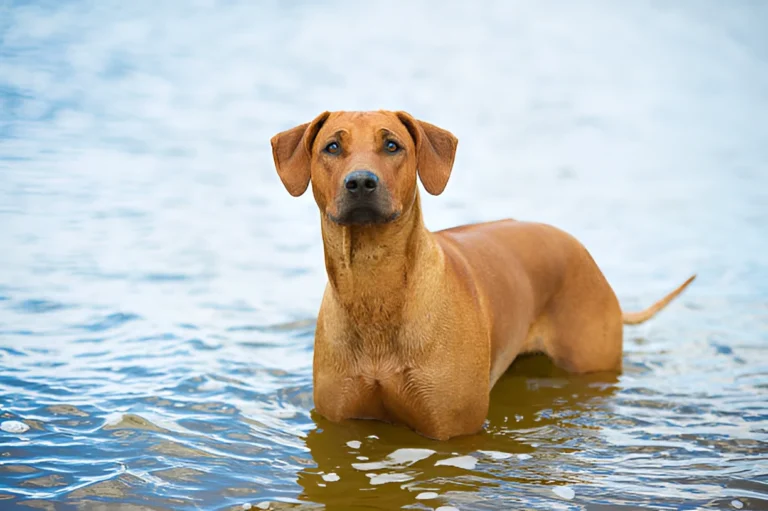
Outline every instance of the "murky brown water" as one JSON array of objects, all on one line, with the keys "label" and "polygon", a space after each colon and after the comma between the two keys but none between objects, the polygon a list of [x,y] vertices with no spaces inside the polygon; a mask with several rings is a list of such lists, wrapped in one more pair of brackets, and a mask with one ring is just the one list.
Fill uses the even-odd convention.
[{"label": "murky brown water", "polygon": [[[5,2],[0,10],[0,509],[241,509],[245,508],[412,509],[768,509],[768,230],[768,31],[768,4],[742,1],[616,2],[391,2],[383,4],[208,1],[195,3]],[[317,213],[310,196],[290,199],[273,170],[268,137],[328,109],[403,109],[455,132],[461,141],[453,177],[442,197],[424,196],[426,222],[432,228],[506,217],[548,221],[574,234],[590,249],[628,310],[645,306],[695,271],[700,277],[685,295],[647,325],[627,329],[624,374],[570,377],[538,357],[519,360],[494,390],[488,425],[483,434],[437,443],[380,422],[328,423],[312,413],[311,361],[314,320],[325,281]]]}]

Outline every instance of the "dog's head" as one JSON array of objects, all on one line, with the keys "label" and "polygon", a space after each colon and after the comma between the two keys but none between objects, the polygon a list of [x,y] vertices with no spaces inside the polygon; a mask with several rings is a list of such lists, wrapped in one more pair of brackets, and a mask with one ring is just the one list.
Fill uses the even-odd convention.
[{"label": "dog's head", "polygon": [[413,204],[416,193],[416,179],[417,173],[428,193],[436,195],[443,191],[450,176],[458,140],[451,133],[431,124],[417,120],[405,112],[378,111],[374,112],[325,112],[310,122],[277,134],[271,140],[274,161],[280,178],[290,195],[302,196],[311,180],[313,193],[320,210],[336,223],[344,225],[358,225],[384,223],[394,220]]}]

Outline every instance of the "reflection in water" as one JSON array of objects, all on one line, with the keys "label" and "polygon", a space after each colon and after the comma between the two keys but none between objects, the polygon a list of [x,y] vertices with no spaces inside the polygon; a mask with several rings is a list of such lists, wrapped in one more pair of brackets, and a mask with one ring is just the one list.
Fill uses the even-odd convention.
[{"label": "reflection in water", "polygon": [[[222,0],[176,2],[71,0],[66,2],[0,2],[0,509],[96,509],[121,503],[125,509],[206,509],[356,507],[433,509],[444,504],[466,509],[767,509],[768,423],[768,236],[768,96],[768,3],[685,0],[670,2],[519,1],[438,2],[253,2]],[[693,287],[652,322],[626,331],[625,372],[619,376],[565,376],[541,358],[520,359],[494,390],[486,431],[440,444],[385,424],[357,421],[335,426],[312,414],[312,346],[314,320],[326,280],[316,208],[309,195],[293,200],[282,188],[272,162],[268,137],[328,109],[403,109],[453,131],[460,140],[454,172],[443,196],[423,196],[426,225],[433,229],[508,216],[554,223],[584,241],[627,309],[641,308],[693,271],[700,275]]]},{"label": "reflection in water", "polygon": [[[594,450],[604,444],[599,437],[600,423],[609,413],[610,399],[617,390],[617,378],[613,375],[594,375],[570,377],[553,366],[544,356],[530,356],[519,359],[494,389],[487,427],[482,434],[456,438],[446,442],[432,441],[401,427],[386,425],[371,421],[346,421],[342,424],[333,424],[315,414],[316,428],[308,433],[306,441],[316,466],[300,471],[299,482],[304,488],[301,499],[325,504],[328,509],[373,506],[378,509],[395,509],[424,502],[416,497],[425,493],[437,493],[433,503],[466,502],[474,509],[494,509],[502,503],[507,506],[544,504],[554,496],[553,487],[594,483],[596,473],[587,473],[574,455]],[[455,462],[459,467],[439,462],[469,456],[477,463]],[[504,486],[506,495],[495,495],[488,490]],[[331,483],[322,478],[324,474],[335,474],[339,480]]]}]

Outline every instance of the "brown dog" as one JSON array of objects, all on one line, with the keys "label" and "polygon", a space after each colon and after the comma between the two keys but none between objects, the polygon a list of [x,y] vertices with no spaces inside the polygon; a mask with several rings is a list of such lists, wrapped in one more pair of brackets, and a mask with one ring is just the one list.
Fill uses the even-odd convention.
[{"label": "brown dog", "polygon": [[486,418],[491,388],[520,353],[544,352],[559,366],[574,373],[621,370],[623,325],[646,321],[684,290],[694,277],[644,312],[622,314],[616,295],[586,249],[575,238],[549,225],[508,220],[463,226],[433,233],[424,227],[416,177],[433,196],[441,193],[448,182],[458,141],[451,133],[403,112],[325,112],[312,121],[276,135],[270,140],[278,175],[291,195],[300,196],[310,183],[320,214],[328,282],[317,321],[314,358],[314,399],[317,412],[333,421],[359,417],[404,424],[429,438],[442,439],[479,432]]}]

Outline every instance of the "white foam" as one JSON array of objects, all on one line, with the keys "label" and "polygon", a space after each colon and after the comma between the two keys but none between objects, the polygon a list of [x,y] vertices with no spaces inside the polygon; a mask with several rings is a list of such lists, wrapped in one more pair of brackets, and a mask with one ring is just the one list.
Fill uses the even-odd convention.
[{"label": "white foam", "polygon": [[114,426],[120,423],[123,419],[123,413],[119,412],[114,412],[106,415],[104,426]]},{"label": "white foam", "polygon": [[415,498],[418,500],[429,500],[434,499],[438,497],[438,494],[434,492],[423,492],[418,494]]},{"label": "white foam", "polygon": [[353,463],[352,467],[358,470],[365,471],[382,469],[397,466],[409,466],[430,456],[436,452],[429,449],[405,448],[395,450],[383,460],[378,462],[358,463]]},{"label": "white foam", "polygon": [[429,449],[407,448],[401,448],[391,453],[388,457],[398,464],[402,464],[411,465],[416,462],[429,457],[436,452]]},{"label": "white foam", "polygon": [[398,473],[386,473],[382,474],[367,474],[368,477],[370,477],[370,485],[378,485],[395,482],[404,482],[409,481],[414,478],[406,474]]},{"label": "white foam", "polygon": [[203,391],[216,391],[224,389],[227,385],[225,383],[217,380],[206,380],[198,386],[198,390]]},{"label": "white foam", "polygon": [[361,443],[360,441],[352,440],[354,441],[350,441],[346,442],[346,445],[351,448],[355,449],[359,449],[361,447]]},{"label": "white foam", "polygon": [[516,457],[520,460],[522,461],[527,460],[532,458],[532,456],[528,454],[517,454]]},{"label": "white foam", "polygon": [[479,450],[478,452],[493,459],[498,460],[507,459],[512,457],[512,454],[498,451]]},{"label": "white foam", "polygon": [[340,480],[340,476],[339,476],[335,473],[331,472],[333,473],[324,474],[322,475],[322,479],[329,482],[335,482]]},{"label": "white foam", "polygon": [[569,500],[573,499],[575,495],[575,491],[569,487],[565,486],[558,486],[554,488],[553,487],[552,492],[558,496],[564,499]]},{"label": "white foam", "polygon": [[361,471],[378,470],[383,469],[389,466],[386,461],[382,461],[378,462],[358,463],[352,463],[352,467],[356,469]]},{"label": "white foam", "polygon": [[435,466],[452,466],[456,467],[470,470],[474,469],[476,465],[478,460],[472,456],[462,456],[440,460],[435,463]]},{"label": "white foam", "polygon": [[451,506],[441,506],[435,509],[437,510],[434,511],[459,511],[459,509],[455,507]]},{"label": "white foam", "polygon": [[263,510],[267,510],[270,509],[271,503],[270,501],[266,501],[256,504],[256,507]]},{"label": "white foam", "polygon": [[362,461],[366,461],[370,459],[369,458],[365,456],[358,456],[355,458]]},{"label": "white foam", "polygon": [[242,509],[246,511],[252,509],[252,505],[249,503],[245,503],[242,505]]},{"label": "white foam", "polygon": [[297,414],[295,410],[281,409],[277,409],[279,410],[275,410],[274,414],[277,418],[282,419],[287,419],[294,418]]},{"label": "white foam", "polygon": [[17,434],[24,433],[31,428],[25,423],[20,421],[12,420],[7,420],[0,423],[0,430],[4,431],[8,433]]},{"label": "white foam", "polygon": [[743,508],[744,504],[739,500],[732,500],[731,503],[731,505],[735,508],[739,509]]}]

